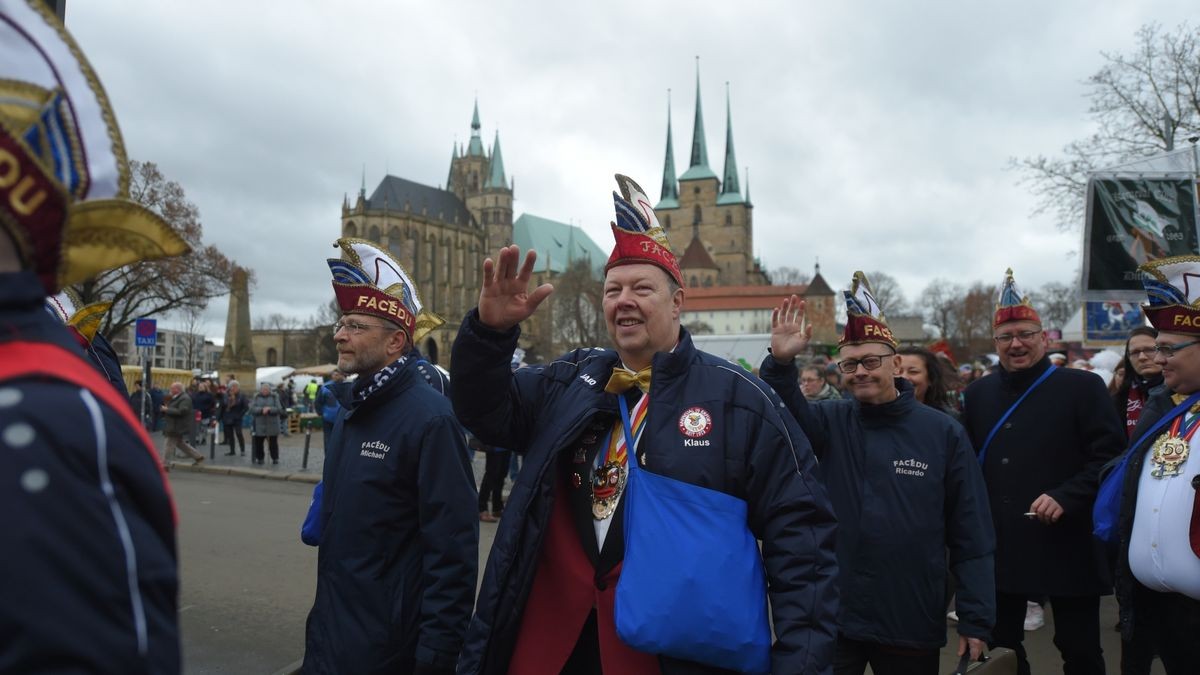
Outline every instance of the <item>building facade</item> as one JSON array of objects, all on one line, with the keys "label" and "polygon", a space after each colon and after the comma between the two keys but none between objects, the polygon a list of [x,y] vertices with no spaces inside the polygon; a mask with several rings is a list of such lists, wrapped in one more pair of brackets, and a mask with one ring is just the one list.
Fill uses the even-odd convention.
[{"label": "building facade", "polygon": [[[222,349],[200,334],[189,333],[160,327],[157,331],[156,345],[152,350],[152,367],[191,370],[197,370],[207,373],[217,370]],[[109,339],[122,365],[141,366],[143,356],[135,345],[134,326],[129,326]]]},{"label": "building facade", "polygon": [[813,327],[813,345],[836,345],[838,335],[835,320],[835,294],[818,271],[809,284],[772,286],[762,285],[692,287],[686,290],[681,322],[697,335],[741,335],[770,333],[772,312],[787,296],[796,295],[806,301],[806,317]]},{"label": "building facade", "polygon": [[693,286],[753,286],[770,284],[767,275],[753,254],[753,206],[750,199],[748,177],[743,191],[735,152],[729,91],[726,91],[726,142],[723,172],[720,177],[710,168],[705,134],[699,74],[697,69],[693,135],[688,169],[678,176],[675,169],[670,103],[668,107],[667,139],[660,199],[654,209],[674,251],[683,251],[700,246],[708,256],[686,255],[680,265],[686,282]]}]

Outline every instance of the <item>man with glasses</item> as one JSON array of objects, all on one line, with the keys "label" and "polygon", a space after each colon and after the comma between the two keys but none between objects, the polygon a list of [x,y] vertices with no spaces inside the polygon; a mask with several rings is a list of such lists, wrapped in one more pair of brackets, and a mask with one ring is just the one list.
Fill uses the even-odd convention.
[{"label": "man with glasses", "polygon": [[1158,654],[1168,675],[1196,672],[1194,644],[1200,628],[1200,460],[1190,457],[1198,444],[1194,437],[1200,421],[1196,405],[1186,406],[1186,399],[1200,391],[1200,304],[1200,294],[1194,281],[1200,270],[1194,257],[1159,259],[1140,267],[1150,302],[1142,308],[1151,324],[1159,331],[1149,353],[1161,371],[1165,386],[1152,392],[1131,438],[1133,443],[1123,485],[1119,521],[1116,590],[1121,609],[1122,672],[1134,675],[1148,673],[1153,654]]},{"label": "man with glasses", "polygon": [[793,295],[772,313],[771,354],[764,360],[759,373],[781,396],[810,439],[839,522],[837,541],[841,602],[835,663],[835,675],[861,675],[868,663],[874,672],[937,674],[940,649],[946,642],[946,552],[957,584],[958,652],[977,659],[989,637],[995,616],[993,560],[994,538],[982,477],[969,442],[961,427],[948,414],[915,401],[911,382],[897,376],[900,364],[896,343],[861,271],[846,296],[848,315],[845,331],[839,342],[839,367],[851,399],[807,402],[797,387],[795,357],[806,349],[812,332],[804,320],[804,303]]},{"label": "man with glasses", "polygon": [[1099,627],[1099,598],[1111,588],[1102,560],[1093,547],[1091,515],[1100,468],[1126,444],[1125,436],[1102,378],[1087,371],[1052,367],[1047,355],[1048,338],[1029,299],[1020,293],[1008,269],[993,319],[993,337],[1000,363],[998,376],[983,378],[971,384],[964,393],[964,423],[983,468],[997,540],[996,555],[997,619],[993,643],[1017,651],[1019,672],[1027,675],[1031,670],[1022,646],[1027,600],[1048,597],[1054,611],[1055,643],[1063,657],[1065,673],[1104,673]]},{"label": "man with glasses", "polygon": [[448,400],[423,381],[413,344],[443,321],[422,307],[416,288],[399,263],[373,244],[358,239],[340,239],[344,259],[329,260],[336,299],[344,315],[333,327],[340,371],[359,375],[354,384],[336,389],[344,411],[335,418],[323,470],[323,496],[318,517],[320,537],[316,597],[307,622],[304,673],[453,673],[473,605],[478,563],[474,478],[467,459],[464,434],[454,417]]}]

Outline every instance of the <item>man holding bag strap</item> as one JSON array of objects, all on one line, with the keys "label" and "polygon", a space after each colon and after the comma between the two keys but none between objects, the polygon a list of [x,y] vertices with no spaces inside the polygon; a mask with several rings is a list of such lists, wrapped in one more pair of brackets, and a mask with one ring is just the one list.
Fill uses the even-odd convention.
[{"label": "man holding bag strap", "polygon": [[1156,341],[1155,362],[1162,367],[1165,387],[1153,391],[1132,438],[1139,439],[1126,465],[1117,533],[1119,544],[1116,590],[1121,609],[1122,651],[1122,672],[1131,675],[1148,674],[1152,654],[1158,654],[1168,675],[1196,672],[1193,642],[1200,633],[1200,473],[1195,434],[1200,425],[1200,416],[1194,405],[1188,410],[1185,399],[1200,391],[1200,349],[1193,348],[1200,342],[1200,285],[1187,282],[1200,276],[1200,264],[1194,256],[1155,260],[1140,266],[1150,302],[1143,309],[1151,324],[1160,331]]},{"label": "man holding bag strap", "polygon": [[796,356],[806,349],[811,333],[800,301],[794,295],[773,312],[771,350],[759,370],[763,377],[782,397],[812,442],[839,522],[837,542],[841,607],[837,620],[838,639],[834,670],[836,675],[861,675],[869,664],[873,672],[936,675],[946,635],[944,613],[947,567],[944,556],[949,552],[949,569],[957,580],[958,654],[978,660],[995,621],[993,557],[995,542],[981,473],[966,435],[954,418],[915,399],[911,382],[898,376],[900,361],[895,340],[862,272],[858,272],[846,297],[848,314],[837,363],[852,396],[848,400],[808,401],[797,384]]},{"label": "man holding bag strap", "polygon": [[[479,306],[465,317],[452,352],[453,399],[457,417],[484,443],[525,450],[525,463],[500,522],[458,672],[476,674],[604,673],[625,675],[730,672],[706,663],[635,650],[622,641],[613,608],[625,558],[625,490],[630,462],[653,474],[745,501],[748,516],[729,542],[749,529],[760,542],[777,640],[767,656],[771,673],[829,673],[836,607],[833,517],[806,439],[764,383],[736,366],[697,350],[680,322],[684,293],[678,265],[643,191],[632,180],[618,175],[616,245],[605,268],[604,315],[615,350],[579,349],[547,365],[509,370],[520,332],[518,325],[554,290],[546,284],[530,291],[529,283],[536,254],[531,250],[521,265],[519,249],[511,245],[486,262]],[[721,602],[721,583],[679,592],[695,602]],[[682,584],[698,561],[690,556],[674,565]],[[618,397],[625,397],[629,429],[622,422]],[[664,609],[663,624],[687,619]],[[765,606],[766,597],[732,599]]]},{"label": "man holding bag strap", "polygon": [[1016,285],[1010,269],[1001,288],[993,322],[993,337],[1001,365],[999,373],[976,381],[965,391],[963,423],[979,456],[987,485],[997,541],[996,558],[997,620],[993,635],[993,644],[1015,650],[1021,675],[1031,672],[1022,644],[1027,599],[1047,596],[1053,609],[1055,637],[1067,674],[1104,674],[1099,622],[1099,598],[1111,588],[1102,554],[1092,542],[1092,511],[1101,467],[1124,448],[1126,437],[1101,378],[1087,371],[1052,367],[1046,355],[1048,341],[1037,312]]}]

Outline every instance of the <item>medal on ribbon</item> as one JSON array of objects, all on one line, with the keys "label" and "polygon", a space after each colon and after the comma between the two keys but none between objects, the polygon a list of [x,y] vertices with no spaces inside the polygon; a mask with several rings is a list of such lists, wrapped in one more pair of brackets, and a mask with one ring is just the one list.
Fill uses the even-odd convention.
[{"label": "medal on ribbon", "polygon": [[1156,440],[1152,447],[1151,463],[1152,467],[1150,475],[1157,479],[1173,477],[1180,475],[1182,466],[1186,461],[1190,452],[1190,440],[1200,426],[1200,415],[1194,415],[1181,436],[1180,430],[1183,419],[1182,415],[1172,423],[1170,431]]},{"label": "medal on ribbon", "polygon": [[[628,449],[622,427],[623,421],[617,420],[607,440],[607,451],[603,453],[598,452],[591,482],[592,496],[592,516],[597,521],[611,517],[615,511],[626,484],[627,474]],[[648,395],[642,395],[631,414],[632,436],[636,445],[643,429],[648,409]]]}]

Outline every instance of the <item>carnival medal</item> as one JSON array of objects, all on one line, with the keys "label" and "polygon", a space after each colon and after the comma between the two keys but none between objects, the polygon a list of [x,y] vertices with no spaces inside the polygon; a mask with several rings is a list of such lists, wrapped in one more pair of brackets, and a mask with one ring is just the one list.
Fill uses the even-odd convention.
[{"label": "carnival medal", "polygon": [[1159,437],[1152,446],[1151,469],[1150,475],[1155,478],[1173,477],[1180,475],[1182,466],[1188,458],[1190,447],[1190,440],[1200,426],[1200,414],[1193,417],[1184,433],[1180,436],[1180,428],[1184,416],[1181,416],[1174,421],[1170,430],[1167,434]]}]

